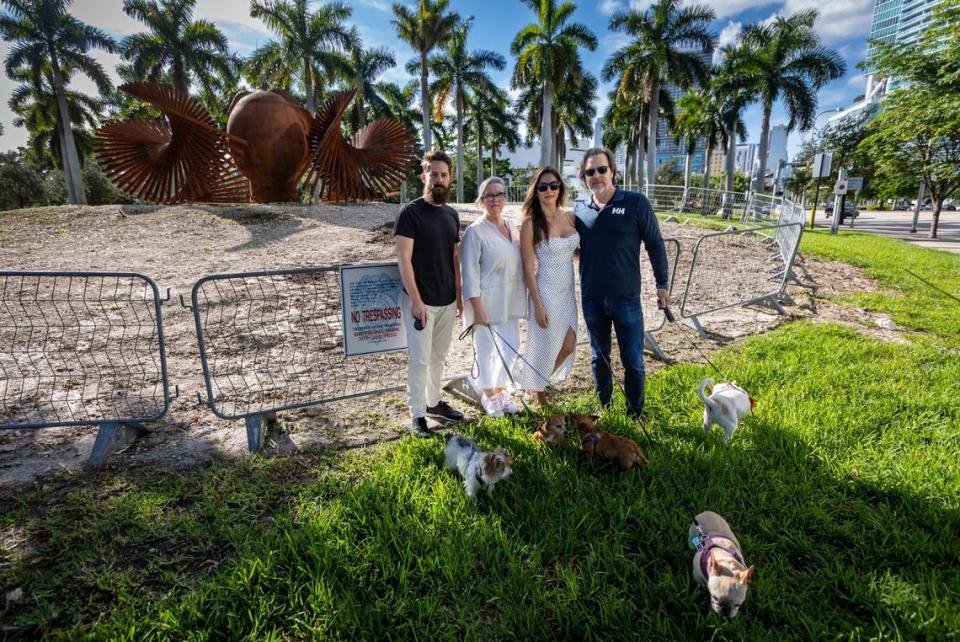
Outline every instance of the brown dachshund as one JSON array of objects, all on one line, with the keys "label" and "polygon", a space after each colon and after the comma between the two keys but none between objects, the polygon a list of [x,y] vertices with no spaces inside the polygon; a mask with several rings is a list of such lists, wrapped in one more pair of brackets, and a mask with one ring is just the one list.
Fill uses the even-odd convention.
[{"label": "brown dachshund", "polygon": [[565,441],[566,431],[566,416],[554,414],[546,418],[533,434],[534,438],[542,442],[548,446],[554,447],[559,445]]},{"label": "brown dachshund", "polygon": [[573,414],[572,418],[581,442],[583,450],[590,456],[598,455],[617,463],[621,470],[627,470],[636,464],[647,465],[649,462],[636,442],[630,439],[599,430],[595,424],[597,417],[580,414]]}]

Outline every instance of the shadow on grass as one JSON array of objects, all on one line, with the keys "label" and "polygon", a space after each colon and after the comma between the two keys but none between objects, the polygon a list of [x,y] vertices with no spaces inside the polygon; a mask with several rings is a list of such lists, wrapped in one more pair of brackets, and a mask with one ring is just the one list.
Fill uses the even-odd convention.
[{"label": "shadow on grass", "polygon": [[[870,459],[847,453],[884,429],[861,425],[839,439],[799,429],[781,396],[790,363],[779,376],[724,362],[765,406],[746,419],[727,448],[716,431],[702,438],[693,387],[705,370],[687,365],[669,369],[652,386],[649,428],[655,442],[648,446],[639,430],[616,410],[601,419],[601,427],[639,440],[652,464],[620,474],[583,456],[574,437],[555,453],[534,442],[524,422],[490,421],[458,427],[484,447],[502,446],[514,458],[514,477],[497,486],[491,499],[468,500],[458,475],[441,470],[443,439],[406,439],[371,456],[349,455],[339,461],[308,458],[228,461],[185,475],[144,479],[114,471],[80,489],[37,490],[18,501],[2,520],[5,541],[20,532],[20,545],[3,545],[2,587],[23,586],[27,601],[6,609],[0,620],[24,636],[51,634],[142,640],[208,636],[219,639],[357,638],[488,639],[672,639],[947,638],[960,626],[960,556],[954,543],[960,524],[955,499],[920,495],[925,470],[910,471],[909,435],[902,435],[903,467],[869,471]],[[741,614],[731,623],[710,612],[706,592],[694,586],[685,538],[691,512],[710,509],[728,518],[757,574]],[[891,381],[850,381],[853,394],[866,395]],[[777,344],[765,340],[744,347],[777,361]],[[828,410],[831,401],[792,400]],[[570,409],[587,410],[593,402],[580,397]]]}]

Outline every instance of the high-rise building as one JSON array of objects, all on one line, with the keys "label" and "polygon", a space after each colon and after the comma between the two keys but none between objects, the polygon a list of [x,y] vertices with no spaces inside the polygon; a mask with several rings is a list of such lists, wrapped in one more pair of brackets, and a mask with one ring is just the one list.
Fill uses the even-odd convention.
[{"label": "high-rise building", "polygon": [[[676,140],[669,131],[666,120],[660,117],[658,124],[657,135],[657,144],[656,167],[660,167],[664,162],[675,161],[677,168],[683,171],[686,153],[686,142]],[[692,173],[702,174],[704,170],[705,150],[705,139],[698,139],[696,143],[691,161]],[[665,88],[675,102],[687,91],[675,85],[670,84]],[[701,53],[700,57],[705,64],[711,64],[712,53]]]},{"label": "high-rise building", "polygon": [[754,143],[738,144],[736,147],[735,170],[749,177],[753,174],[756,155],[757,155],[757,145]]},{"label": "high-rise building", "polygon": [[595,119],[593,137],[593,147],[602,147],[603,123],[602,117]]},{"label": "high-rise building", "polygon": [[927,27],[934,7],[940,4],[943,0],[876,0],[872,17],[867,56],[868,63],[864,98],[853,105],[828,119],[828,123],[836,121],[861,110],[879,101],[891,88],[891,79],[878,77],[869,65],[869,61],[876,50],[874,43],[879,42],[893,44],[912,44],[917,42]]},{"label": "high-rise building", "polygon": [[772,171],[776,169],[777,165],[780,160],[787,161],[788,132],[785,125],[776,125],[770,128],[768,143],[766,167],[768,171]]}]

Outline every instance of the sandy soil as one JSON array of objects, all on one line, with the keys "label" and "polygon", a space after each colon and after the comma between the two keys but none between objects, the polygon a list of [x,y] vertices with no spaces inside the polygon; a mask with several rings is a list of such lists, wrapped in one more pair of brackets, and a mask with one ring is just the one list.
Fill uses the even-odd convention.
[{"label": "sandy soil", "polygon": [[[148,425],[150,433],[110,459],[114,466],[190,467],[214,457],[242,455],[248,450],[243,422],[219,419],[197,399],[206,398],[192,311],[179,305],[179,294],[189,301],[192,285],[204,275],[393,260],[391,225],[398,206],[376,203],[314,206],[275,205],[150,207],[146,206],[56,207],[0,213],[0,270],[134,271],[149,275],[172,298],[162,306],[169,383],[180,390],[163,419]],[[330,282],[301,277],[274,282],[271,303],[256,308],[256,330],[224,338],[239,354],[242,341],[258,340],[263,363],[247,361],[246,368],[271,372],[270,393],[256,399],[263,404],[287,399],[404,385],[406,361],[398,354],[345,363],[340,358],[324,361],[315,355],[332,352],[314,324],[294,322],[317,318],[334,329],[340,311],[309,302],[330,291]],[[788,284],[787,317],[761,306],[732,306],[700,317],[709,334],[697,342],[706,350],[772,329],[791,318],[806,317],[841,322],[888,340],[903,340],[895,327],[880,328],[874,315],[830,303],[827,298],[842,293],[877,289],[876,284],[852,266],[799,256],[794,271],[798,281]],[[282,413],[283,433],[268,444],[267,452],[371,445],[406,434],[405,393],[397,391],[327,403]],[[687,311],[708,309],[739,299],[777,291],[782,264],[757,234],[715,238],[701,248],[698,276],[692,280]],[[97,431],[93,426],[0,431],[0,487],[15,487],[43,477],[82,470]],[[693,247],[704,230],[670,223],[662,226],[664,237],[677,239],[680,251],[673,293],[675,310],[681,309]],[[655,336],[670,361],[702,361],[690,338],[690,330],[667,325]],[[0,370],[0,417],[26,411],[8,370]],[[580,345],[573,374],[557,390],[591,387],[587,347]],[[470,341],[454,341],[447,372],[466,372],[473,360]],[[648,327],[660,327],[662,320],[655,306],[648,265],[644,264],[646,295],[644,306]],[[279,328],[299,333],[297,346],[278,344]],[[479,215],[474,206],[459,207],[464,222]],[[270,337],[259,333],[265,317],[274,325]],[[228,411],[229,390],[221,390],[218,399]],[[654,371],[664,363],[650,358],[647,370]],[[74,416],[82,417],[82,404],[74,408]],[[0,332],[0,341],[12,335]]]}]

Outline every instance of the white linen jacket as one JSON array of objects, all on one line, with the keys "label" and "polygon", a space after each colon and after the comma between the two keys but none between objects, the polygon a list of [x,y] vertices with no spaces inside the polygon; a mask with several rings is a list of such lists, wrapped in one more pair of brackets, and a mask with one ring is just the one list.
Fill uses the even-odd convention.
[{"label": "white linen jacket", "polygon": [[522,262],[519,243],[519,227],[513,219],[503,217],[512,237],[509,241],[485,215],[470,225],[464,232],[460,250],[462,285],[462,294],[464,301],[463,323],[466,327],[474,322],[474,313],[469,298],[480,297],[490,323],[495,324],[512,319],[524,318],[527,314],[527,295],[523,277]]}]

